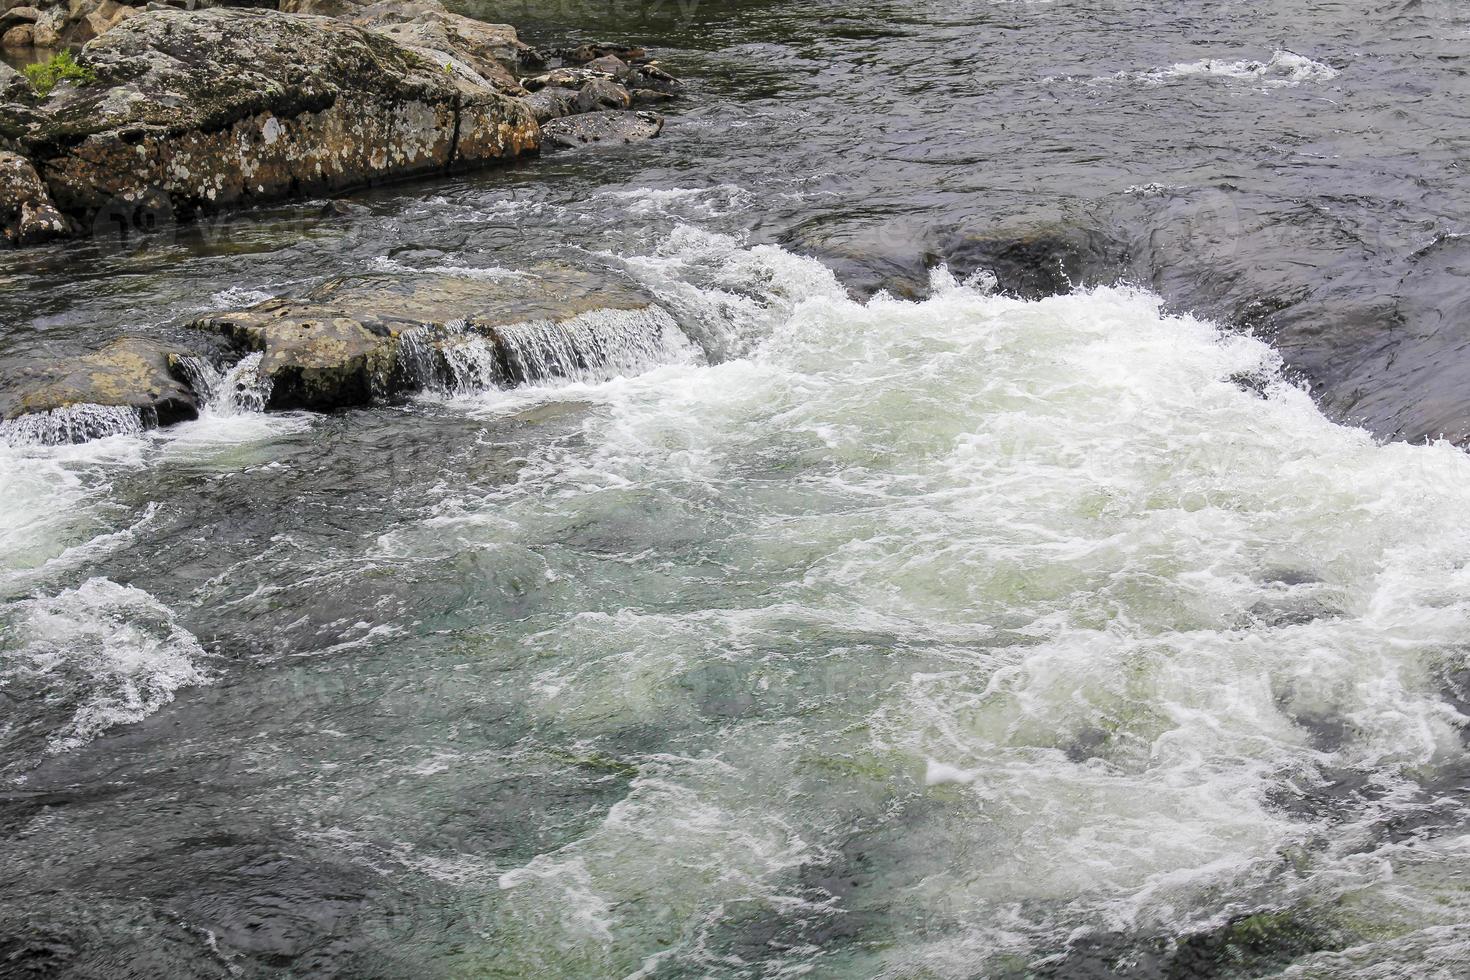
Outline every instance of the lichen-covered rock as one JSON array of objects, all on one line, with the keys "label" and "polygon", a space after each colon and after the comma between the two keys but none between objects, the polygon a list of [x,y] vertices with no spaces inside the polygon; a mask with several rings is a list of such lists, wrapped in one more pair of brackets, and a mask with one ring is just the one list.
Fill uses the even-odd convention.
[{"label": "lichen-covered rock", "polygon": [[195,321],[192,327],[224,336],[242,350],[263,352],[259,370],[271,389],[267,408],[325,410],[356,405],[429,386],[450,376],[456,350],[477,342],[487,365],[483,382],[502,380],[514,383],[531,376],[531,370],[516,360],[509,338],[517,324],[559,324],[595,311],[639,312],[655,308],[654,298],[635,286],[581,270],[545,265],[520,273],[506,273],[480,278],[426,275],[406,279],[390,276],[364,276],[333,280],[300,297],[279,297],[243,310],[212,314]]},{"label": "lichen-covered rock", "polygon": [[447,11],[438,3],[421,0],[417,3],[382,2],[363,8],[353,22],[389,37],[440,65],[447,64],[466,67],[506,92],[524,94],[516,79],[515,71],[525,65],[538,65],[541,59],[532,48],[520,41],[515,28],[509,25],[489,23]]},{"label": "lichen-covered rock", "polygon": [[653,138],[662,131],[663,117],[653,112],[641,111],[602,111],[553,119],[542,127],[543,146],[557,148],[571,148],[591,146],[618,146]]},{"label": "lichen-covered rock", "polygon": [[0,419],[9,420],[30,414],[50,412],[82,405],[128,408],[147,413],[149,421],[162,425],[196,417],[199,406],[194,392],[170,372],[169,357],[174,351],[153,341],[124,337],[97,351],[61,361],[22,360],[19,364],[8,362],[0,371]]},{"label": "lichen-covered rock", "polygon": [[67,222],[54,205],[46,188],[29,161],[14,153],[0,150],[0,233],[8,243],[19,245],[34,244],[63,236],[69,231]]},{"label": "lichen-covered rock", "polygon": [[386,36],[340,21],[260,10],[216,9],[189,12],[158,8],[129,19],[85,47],[80,60],[99,77],[96,85],[64,86],[26,110],[0,116],[0,134],[22,147],[47,183],[57,207],[85,222],[131,220],[135,209],[146,206],[176,216],[298,194],[325,193],[393,178],[478,166],[536,149],[539,130],[530,109],[491,86],[443,69]]}]

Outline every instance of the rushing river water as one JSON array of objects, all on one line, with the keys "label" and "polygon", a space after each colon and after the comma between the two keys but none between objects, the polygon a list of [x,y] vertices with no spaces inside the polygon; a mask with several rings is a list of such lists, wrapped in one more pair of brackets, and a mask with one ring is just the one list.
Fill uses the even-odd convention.
[{"label": "rushing river water", "polygon": [[865,7],[805,2],[472,7],[540,42],[615,36],[651,42],[693,88],[657,143],[354,196],[346,217],[309,203],[115,240],[11,254],[0,271],[0,340],[11,363],[141,332],[180,337],[190,316],[362,270],[505,277],[551,258],[634,280],[658,296],[680,330],[628,337],[579,378],[511,390],[463,390],[331,415],[269,414],[228,377],[199,421],[69,447],[0,446],[0,975],[96,977],[1191,977],[1458,978],[1470,973],[1470,455],[1470,363],[1464,348],[1470,11],[1454,3],[889,2]]}]

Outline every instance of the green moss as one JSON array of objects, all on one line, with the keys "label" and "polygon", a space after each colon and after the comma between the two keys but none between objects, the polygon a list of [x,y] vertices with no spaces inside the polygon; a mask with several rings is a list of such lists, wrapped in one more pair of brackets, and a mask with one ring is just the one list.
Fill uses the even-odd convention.
[{"label": "green moss", "polygon": [[29,65],[24,68],[25,75],[34,91],[43,97],[49,95],[56,85],[63,81],[72,81],[79,85],[88,85],[97,81],[97,76],[91,68],[77,63],[69,52],[63,51],[44,62]]}]

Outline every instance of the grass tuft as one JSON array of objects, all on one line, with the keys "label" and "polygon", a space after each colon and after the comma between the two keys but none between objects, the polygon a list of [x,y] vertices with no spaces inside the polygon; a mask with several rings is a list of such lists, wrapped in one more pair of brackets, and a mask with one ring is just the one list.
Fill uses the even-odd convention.
[{"label": "grass tuft", "polygon": [[39,96],[46,97],[62,81],[72,81],[79,85],[87,85],[97,81],[97,76],[91,68],[77,63],[70,52],[64,51],[57,54],[47,61],[29,65],[24,68],[24,73],[32,88]]}]

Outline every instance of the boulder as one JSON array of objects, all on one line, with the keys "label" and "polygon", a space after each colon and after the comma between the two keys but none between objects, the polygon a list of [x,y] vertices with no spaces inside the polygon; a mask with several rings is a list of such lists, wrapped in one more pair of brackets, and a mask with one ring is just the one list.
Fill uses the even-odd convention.
[{"label": "boulder", "polygon": [[586,70],[604,72],[615,77],[622,77],[629,72],[629,65],[616,55],[609,54],[588,62],[583,66]]},{"label": "boulder", "polygon": [[648,89],[635,89],[630,92],[632,105],[634,108],[643,107],[660,106],[679,97],[674,94]]},{"label": "boulder", "polygon": [[653,62],[632,68],[619,78],[628,88],[650,90],[669,95],[677,95],[683,91],[683,85],[672,75]]},{"label": "boulder", "polygon": [[322,194],[396,178],[475,167],[537,149],[538,127],[530,109],[491,86],[448,71],[379,33],[339,21],[287,15],[268,10],[212,9],[190,12],[156,8],[128,19],[85,47],[79,60],[98,77],[96,84],[59,87],[49,98],[0,116],[0,134],[16,143],[35,164],[59,209],[90,224],[133,223],[138,207],[171,217],[302,194]]},{"label": "boulder", "polygon": [[487,23],[439,9],[414,10],[415,5],[384,4],[371,8],[354,22],[394,40],[439,65],[460,63],[505,92],[524,94],[513,72],[523,64],[535,61],[530,48],[519,40],[516,30],[508,25]]},{"label": "boulder", "polygon": [[583,86],[578,93],[574,105],[578,113],[589,113],[612,109],[620,110],[630,108],[633,101],[628,91],[611,79],[594,79]]},{"label": "boulder", "polygon": [[243,310],[208,315],[193,322],[192,327],[224,336],[243,351],[262,351],[260,370],[271,390],[267,408],[326,410],[357,405],[453,380],[455,351],[474,343],[485,366],[481,383],[517,383],[535,376],[535,369],[516,356],[515,329],[520,325],[565,324],[594,311],[648,311],[655,307],[653,298],[637,287],[590,272],[544,264],[527,271],[479,278],[426,275],[404,278],[387,275],[351,277],[331,281],[298,298],[279,297]]},{"label": "boulder", "polygon": [[12,152],[0,151],[0,232],[8,244],[25,245],[38,243],[65,235],[70,229],[65,219],[56,208],[44,184],[28,160]]},{"label": "boulder", "polygon": [[655,113],[644,111],[602,111],[554,119],[542,126],[542,145],[552,148],[571,148],[595,145],[602,146],[618,146],[653,138],[662,131],[663,117]]},{"label": "boulder", "polygon": [[534,92],[546,87],[560,87],[578,90],[586,84],[594,80],[611,78],[607,73],[579,68],[557,68],[539,75],[521,78],[520,85],[528,91]]},{"label": "boulder", "polygon": [[23,48],[30,47],[33,43],[33,29],[31,24],[20,24],[7,29],[0,37],[0,46],[7,48]]},{"label": "boulder", "polygon": [[170,372],[169,359],[173,351],[154,341],[123,337],[96,351],[61,361],[25,361],[7,363],[0,372],[0,419],[11,420],[24,415],[49,412],[82,405],[129,408],[144,412],[148,421],[163,425],[196,417],[199,405],[194,393]]},{"label": "boulder", "polygon": [[526,96],[523,101],[532,112],[538,123],[543,124],[552,119],[577,113],[578,90],[553,86],[541,89]]}]

